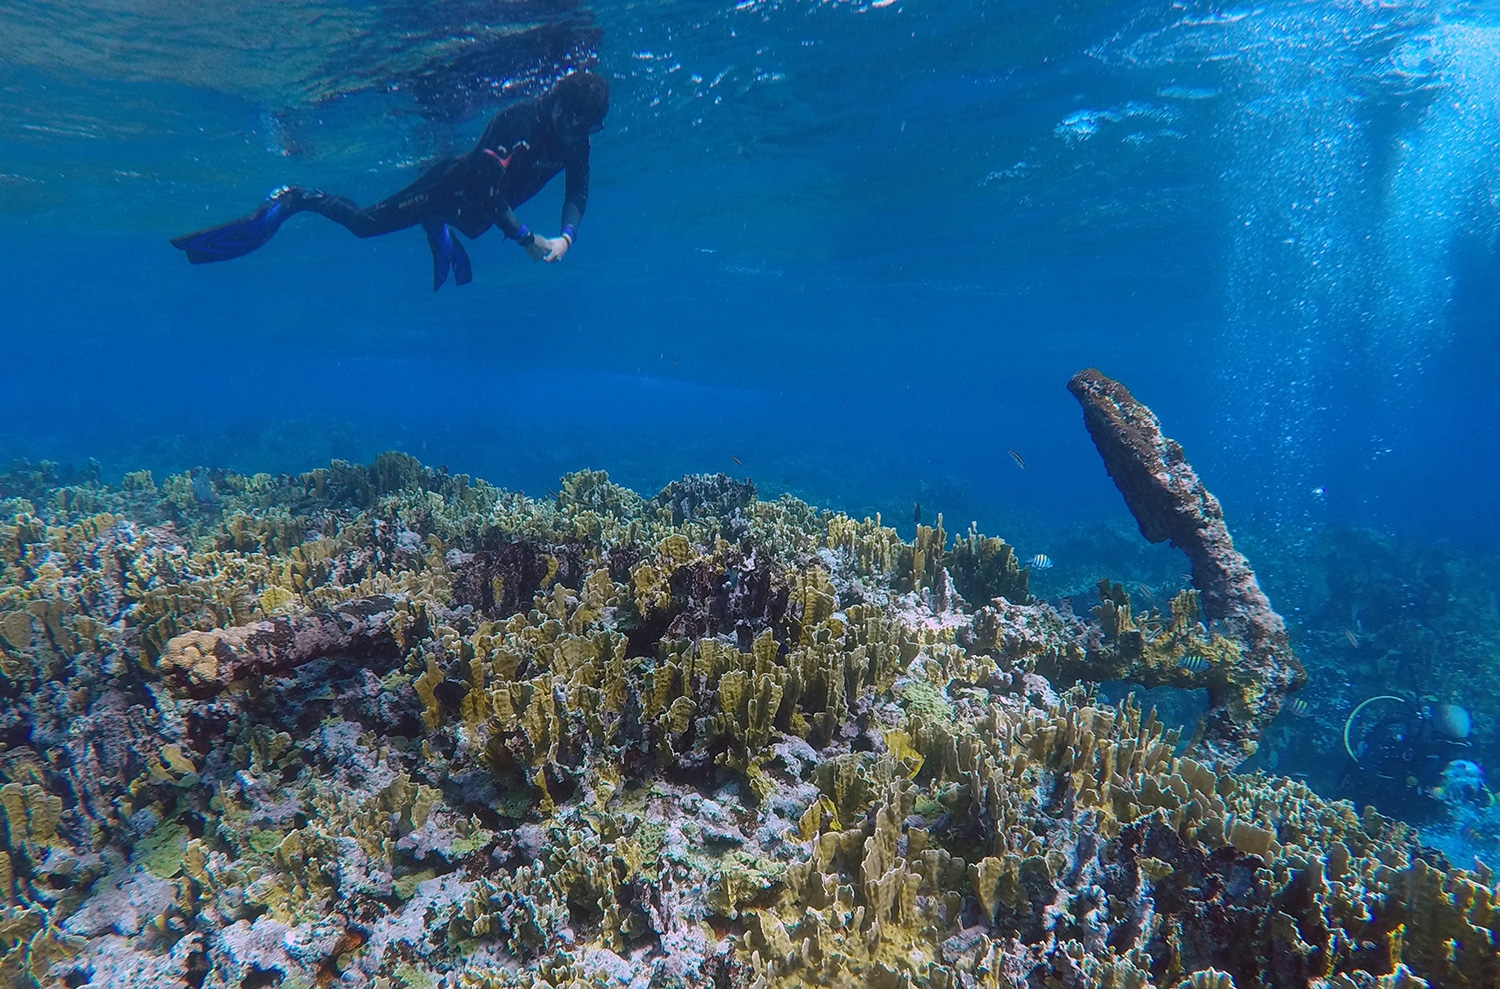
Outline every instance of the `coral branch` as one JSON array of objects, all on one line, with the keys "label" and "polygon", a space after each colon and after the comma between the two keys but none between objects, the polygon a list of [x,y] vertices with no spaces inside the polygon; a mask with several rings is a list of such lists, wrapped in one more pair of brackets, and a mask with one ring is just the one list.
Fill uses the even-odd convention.
[{"label": "coral branch", "polygon": [[216,695],[233,683],[254,677],[285,672],[320,658],[335,655],[373,656],[399,652],[397,628],[405,614],[396,598],[375,596],[348,601],[334,608],[307,615],[282,616],[242,626],[190,632],[173,637],[167,643],[157,664],[157,672],[175,687],[198,699]]},{"label": "coral branch", "polygon": [[1260,732],[1278,713],[1285,693],[1302,685],[1307,676],[1290,647],[1283,621],[1270,605],[1245,557],[1234,548],[1219,502],[1204,488],[1178,443],[1165,436],[1155,415],[1122,385],[1092,368],[1076,373],[1067,386],[1083,407],[1085,424],[1111,476],[1144,535],[1151,542],[1169,541],[1189,556],[1194,584],[1200,591],[1203,615],[1220,623],[1244,646],[1237,674],[1219,689],[1210,688],[1210,708],[1199,724],[1194,744],[1198,757],[1218,767],[1231,768],[1255,752]]}]

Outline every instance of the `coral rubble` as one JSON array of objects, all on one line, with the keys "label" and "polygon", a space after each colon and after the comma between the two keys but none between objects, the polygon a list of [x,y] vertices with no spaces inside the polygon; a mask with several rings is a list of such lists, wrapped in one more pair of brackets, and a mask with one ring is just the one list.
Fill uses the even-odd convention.
[{"label": "coral rubble", "polygon": [[1139,612],[1119,585],[1104,583],[1093,621],[1032,599],[1011,547],[972,529],[950,541],[940,522],[906,543],[881,522],[822,511],[721,476],[683,478],[649,499],[583,471],[541,501],[385,454],[367,468],[342,463],[293,478],[202,471],[162,481],[137,473],[116,488],[31,470],[0,478],[0,838],[0,967],[13,985],[250,987],[899,986],[924,987],[1476,987],[1500,984],[1494,880],[1423,856],[1408,828],[1278,778],[1217,770],[1132,702],[1103,705],[1087,683],[1114,676],[1193,688],[1234,681],[1256,646],[1207,630],[1195,592]]}]

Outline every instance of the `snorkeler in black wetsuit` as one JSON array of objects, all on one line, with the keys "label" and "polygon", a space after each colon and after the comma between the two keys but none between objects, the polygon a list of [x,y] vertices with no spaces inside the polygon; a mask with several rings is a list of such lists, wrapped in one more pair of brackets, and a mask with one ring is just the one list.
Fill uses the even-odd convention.
[{"label": "snorkeler in black wetsuit", "polygon": [[[436,163],[409,186],[368,208],[361,208],[347,198],[292,186],[279,188],[250,216],[171,240],[195,264],[226,260],[246,254],[262,246],[291,214],[312,211],[335,221],[363,239],[421,224],[426,233],[434,262],[434,290],[442,286],[451,268],[457,285],[467,284],[473,275],[468,257],[452,230],[474,239],[495,224],[509,238],[517,240],[533,260],[554,263],[562,259],[574,241],[586,204],[589,181],[589,136],[599,131],[608,108],[608,84],[590,71],[568,74],[543,96],[508,107],[491,119],[473,152]],[[551,238],[531,233],[512,211],[537,193],[560,171],[566,172],[560,236]]]}]

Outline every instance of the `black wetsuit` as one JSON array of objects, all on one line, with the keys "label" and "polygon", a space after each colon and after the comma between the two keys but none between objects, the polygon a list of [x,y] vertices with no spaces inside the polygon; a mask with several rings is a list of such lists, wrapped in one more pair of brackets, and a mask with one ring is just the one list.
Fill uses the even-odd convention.
[{"label": "black wetsuit", "polygon": [[570,147],[558,137],[543,103],[533,100],[511,106],[491,119],[473,152],[436,163],[404,189],[365,209],[345,197],[304,193],[296,211],[315,212],[343,225],[358,237],[373,237],[420,224],[430,230],[445,223],[472,239],[479,236],[494,224],[510,239],[518,236],[523,226],[512,211],[537,193],[562,170],[567,173],[561,225],[575,230],[585,210],[589,183],[589,144],[586,137]]}]

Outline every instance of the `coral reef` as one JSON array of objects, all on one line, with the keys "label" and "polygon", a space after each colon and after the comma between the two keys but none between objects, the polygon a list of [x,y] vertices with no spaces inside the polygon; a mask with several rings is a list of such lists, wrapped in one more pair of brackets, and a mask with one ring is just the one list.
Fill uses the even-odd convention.
[{"label": "coral reef", "polygon": [[1198,479],[1179,444],[1165,436],[1154,413],[1133,398],[1124,386],[1091,368],[1078,372],[1067,385],[1083,408],[1085,424],[1111,476],[1148,541],[1167,541],[1187,554],[1194,585],[1200,591],[1203,614],[1212,622],[1222,623],[1243,648],[1233,663],[1233,675],[1209,684],[1210,708],[1201,721],[1193,746],[1203,759],[1217,766],[1232,768],[1255,752],[1261,732],[1277,716],[1286,693],[1306,683],[1306,673],[1292,651],[1282,618],[1272,609],[1245,557],[1234,548],[1219,504]]},{"label": "coral reef", "polygon": [[0,966],[11,985],[253,987],[899,986],[966,987],[1492,986],[1500,982],[1494,878],[1423,853],[1407,827],[1321,798],[1291,779],[1231,773],[1134,704],[1104,705],[1088,685],[1111,678],[1230,692],[1255,646],[1202,620],[1196,592],[1137,612],[1122,586],[1105,582],[1093,617],[1033,600],[1011,547],[971,529],[951,541],[940,520],[906,543],[878,519],[854,520],[720,476],[683,478],[648,499],[585,470],[539,501],[387,453],[366,468],[342,463],[290,478],[211,471],[104,486],[96,475],[25,469],[0,477],[0,886]]}]

